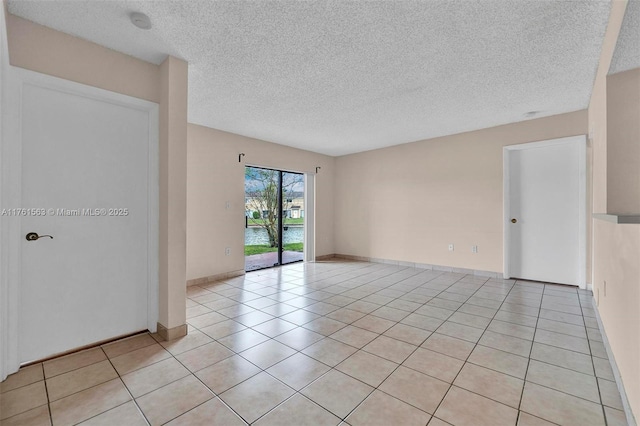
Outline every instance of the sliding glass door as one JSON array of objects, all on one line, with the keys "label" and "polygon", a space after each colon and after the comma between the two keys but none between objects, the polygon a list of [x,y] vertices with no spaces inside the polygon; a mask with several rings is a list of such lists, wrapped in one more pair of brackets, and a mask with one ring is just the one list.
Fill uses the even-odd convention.
[{"label": "sliding glass door", "polygon": [[253,167],[245,167],[245,270],[248,271],[282,265],[303,260],[304,236],[304,174]]}]

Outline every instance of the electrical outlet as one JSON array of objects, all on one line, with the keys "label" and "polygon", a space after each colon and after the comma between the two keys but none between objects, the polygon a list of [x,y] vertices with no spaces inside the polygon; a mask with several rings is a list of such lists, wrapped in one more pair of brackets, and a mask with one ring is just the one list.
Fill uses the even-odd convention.
[{"label": "electrical outlet", "polygon": [[448,246],[448,250],[450,251],[454,251],[454,244],[449,244]]},{"label": "electrical outlet", "polygon": [[472,253],[478,253],[478,247],[477,245],[473,245],[471,249]]},{"label": "electrical outlet", "polygon": [[228,256],[231,254],[231,249],[230,247],[226,247],[225,250],[225,255]]}]

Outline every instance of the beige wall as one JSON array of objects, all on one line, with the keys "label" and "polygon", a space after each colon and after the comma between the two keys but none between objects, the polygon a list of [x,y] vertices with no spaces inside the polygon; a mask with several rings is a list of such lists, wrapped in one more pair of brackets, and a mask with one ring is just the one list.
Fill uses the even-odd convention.
[{"label": "beige wall", "polygon": [[[245,137],[196,125],[188,124],[187,252],[187,279],[194,279],[244,270],[244,166],[249,165],[314,174],[317,166],[322,168],[315,177],[316,185],[315,203],[316,207],[315,248],[316,257],[334,253],[333,238],[334,167],[335,159],[327,156]],[[225,247],[231,247],[231,256],[225,256]],[[237,159],[240,153],[246,153],[240,164]],[[231,208],[225,208],[228,201]]]},{"label": "beige wall", "polygon": [[[503,272],[503,146],[550,139],[587,133],[587,115],[585,110],[572,113],[549,117],[340,157],[336,160],[335,218],[335,247],[337,253],[351,255],[497,272]],[[478,245],[478,253],[471,253],[471,245]],[[453,252],[447,251],[450,243],[456,245]]]},{"label": "beige wall", "polygon": [[186,63],[170,57],[160,67],[81,39],[74,37],[8,14],[7,19],[7,30],[11,65],[154,102],[160,103],[160,199],[161,203],[160,210],[160,300],[159,313],[160,323],[168,329],[186,324],[184,301],[186,275],[186,196],[186,163],[187,69]]},{"label": "beige wall", "polygon": [[12,65],[119,93],[159,103],[160,99],[160,77],[157,66],[98,45],[40,25],[7,13],[7,25],[10,59]]},{"label": "beige wall", "polygon": [[[592,282],[599,313],[632,410],[636,418],[640,418],[640,231],[640,225],[630,224],[619,225],[595,219],[593,223],[593,275]],[[592,151],[593,213],[615,212],[608,209],[608,200],[616,200],[617,196],[609,197],[609,192],[618,189],[611,186],[609,168],[618,166],[615,161],[609,161],[607,157],[624,155],[624,151],[618,151],[619,146],[610,151],[609,137],[615,138],[637,132],[638,120],[620,120],[615,114],[622,107],[637,111],[640,106],[637,100],[628,104],[633,95],[621,93],[618,97],[615,79],[610,80],[615,88],[610,92],[607,75],[624,15],[627,1],[614,0],[612,4],[611,14],[603,46],[598,70],[588,111]],[[628,151],[631,155],[637,152],[638,140],[636,136],[635,147]]]},{"label": "beige wall", "polygon": [[607,77],[607,177],[607,211],[625,214],[635,214],[640,212],[640,68],[611,75]]}]

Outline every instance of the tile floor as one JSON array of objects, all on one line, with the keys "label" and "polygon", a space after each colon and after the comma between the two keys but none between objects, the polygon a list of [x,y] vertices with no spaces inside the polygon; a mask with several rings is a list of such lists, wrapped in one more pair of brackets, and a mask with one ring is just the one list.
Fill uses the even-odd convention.
[{"label": "tile floor", "polygon": [[163,343],[147,333],[25,368],[0,384],[0,425],[207,425],[438,425],[626,425],[621,402],[592,309],[590,293],[569,287],[496,279],[379,264],[335,261],[293,265],[249,273],[245,276],[200,287],[188,287],[187,313],[190,330],[185,338]]}]

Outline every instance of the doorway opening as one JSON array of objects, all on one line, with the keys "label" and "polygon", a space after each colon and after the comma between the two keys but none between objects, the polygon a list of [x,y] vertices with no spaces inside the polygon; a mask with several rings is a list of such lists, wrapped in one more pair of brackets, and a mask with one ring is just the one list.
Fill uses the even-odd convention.
[{"label": "doorway opening", "polygon": [[245,272],[304,261],[305,219],[305,183],[304,174],[271,169],[247,166],[245,170]]}]

